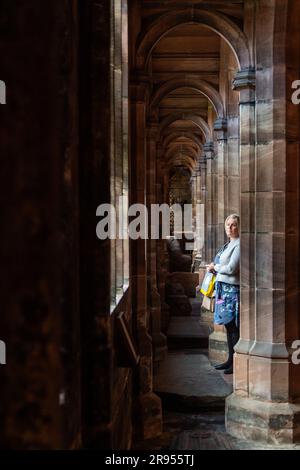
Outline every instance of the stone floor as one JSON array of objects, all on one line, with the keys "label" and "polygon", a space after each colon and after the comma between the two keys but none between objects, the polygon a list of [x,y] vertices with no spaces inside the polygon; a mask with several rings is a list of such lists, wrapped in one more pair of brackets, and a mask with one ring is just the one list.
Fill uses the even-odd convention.
[{"label": "stone floor", "polygon": [[292,445],[273,446],[234,438],[226,433],[225,424],[225,399],[232,391],[232,375],[224,375],[222,371],[216,371],[207,356],[207,349],[203,349],[205,338],[209,333],[209,329],[206,323],[200,317],[200,301],[193,299],[192,305],[193,309],[191,317],[174,317],[171,322],[168,333],[168,341],[170,333],[172,345],[165,360],[161,363],[154,379],[154,391],[162,398],[164,426],[162,435],[156,439],[134,443],[134,449],[139,450],[256,450],[299,450],[300,446]]},{"label": "stone floor", "polygon": [[208,348],[208,343],[209,329],[207,325],[200,322],[199,319],[192,316],[185,316],[183,317],[175,317],[171,318],[169,326],[167,333],[168,341],[168,349],[181,349]]},{"label": "stone floor", "polygon": [[224,411],[215,411],[198,413],[178,412],[165,410],[164,415],[164,427],[162,435],[158,438],[141,442],[135,444],[134,449],[144,451],[175,450],[173,451],[188,450],[300,450],[300,445],[272,445],[262,444],[257,442],[234,438],[226,433],[224,419]]},{"label": "stone floor", "polygon": [[169,408],[171,404],[173,409],[186,411],[189,410],[194,410],[224,409],[225,398],[232,392],[232,386],[223,379],[221,373],[215,370],[208,360],[207,354],[197,350],[182,351],[170,352],[161,365],[154,380],[154,391],[162,398],[164,406]]}]

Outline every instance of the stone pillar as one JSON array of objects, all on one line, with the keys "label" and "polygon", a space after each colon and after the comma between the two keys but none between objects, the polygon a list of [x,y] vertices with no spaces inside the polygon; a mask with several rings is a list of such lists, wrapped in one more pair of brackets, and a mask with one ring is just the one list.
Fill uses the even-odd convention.
[{"label": "stone pillar", "polygon": [[[241,93],[241,147],[247,146],[248,159],[241,156],[242,168],[242,250],[241,277],[242,293],[241,316],[241,339],[236,348],[234,392],[226,401],[226,424],[228,432],[236,436],[276,443],[291,443],[300,441],[300,385],[296,370],[298,366],[291,363],[289,347],[293,339],[292,329],[298,332],[299,321],[293,313],[299,306],[298,264],[294,262],[299,255],[299,246],[295,239],[299,226],[299,213],[293,209],[293,196],[286,188],[295,188],[299,198],[299,161],[287,153],[285,99],[286,68],[280,46],[285,42],[285,33],[279,18],[285,18],[287,12],[283,1],[278,9],[275,1],[261,1],[256,11],[255,21],[256,25],[257,61],[260,66],[256,75],[256,86],[257,92],[254,103],[254,91],[247,88]],[[254,72],[241,70],[235,81],[235,88],[252,85]],[[256,148],[254,148],[253,125],[256,116]],[[296,282],[291,281],[287,273],[294,270]],[[265,87],[266,77],[270,86]],[[295,167],[290,172],[290,165]]]},{"label": "stone pillar", "polygon": [[[217,137],[217,154],[215,158],[213,152],[208,152],[206,155],[208,168],[210,168],[211,177],[212,195],[212,212],[211,216],[212,224],[212,228],[211,232],[214,238],[209,257],[208,262],[212,262],[220,246],[224,243],[221,238],[221,229],[223,232],[222,236],[224,240],[224,206],[225,192],[226,184],[224,158],[225,158],[227,146],[226,136],[227,122],[224,118],[218,118],[214,125],[215,134]],[[228,353],[226,334],[224,326],[214,324],[214,330],[209,336],[209,346],[208,351],[210,361],[225,362],[227,358],[227,351]],[[223,224],[221,222],[223,217]]]},{"label": "stone pillar", "polygon": [[[159,239],[156,244],[157,258],[156,256],[157,274],[157,286],[160,297],[161,305],[161,325],[162,331],[166,332],[169,322],[170,312],[170,308],[166,301],[166,295],[165,290],[166,280],[169,270],[169,260],[167,248],[165,239]],[[156,172],[156,199],[158,204],[166,203],[169,204],[169,201],[165,199],[165,183],[167,170],[163,163],[163,148],[159,142],[157,145]]]},{"label": "stone pillar", "polygon": [[216,241],[217,237],[216,216],[217,205],[216,196],[216,175],[215,171],[216,161],[214,157],[214,142],[205,143],[203,148],[205,153],[206,169],[206,238],[206,244],[207,248],[205,261],[208,263],[212,261],[215,255],[216,251]]},{"label": "stone pillar", "polygon": [[207,164],[204,153],[203,153],[199,160],[200,178],[200,197],[201,203],[203,207],[204,213],[203,217],[204,225],[204,229],[203,231],[204,237],[202,253],[202,265],[208,258],[208,251],[207,228]]},{"label": "stone pillar", "polygon": [[[192,224],[194,236],[194,240],[195,240],[196,234],[196,230],[197,208],[197,165],[193,170],[191,176],[191,192],[192,214]],[[197,256],[197,246],[195,242],[193,248],[192,258],[193,266],[195,260]]]},{"label": "stone pillar", "polygon": [[[151,234],[151,225],[156,222],[150,219],[149,238],[147,242],[148,266],[148,281],[149,295],[148,295],[150,311],[151,333],[153,344],[153,356],[155,361],[162,360],[167,350],[167,342],[166,337],[161,331],[161,304],[160,295],[157,288],[157,277],[156,273],[157,269],[157,255],[156,253],[158,240],[153,240],[150,238]],[[153,123],[147,127],[147,206],[150,215],[151,213],[151,204],[157,204],[156,191],[156,164],[158,133],[158,125]]]},{"label": "stone pillar", "polygon": [[[217,159],[211,159],[212,186],[213,184],[212,197],[213,201],[212,208],[212,223],[214,238],[214,244],[210,254],[209,262],[213,261],[217,251],[225,242],[224,222],[227,215],[227,139],[227,120],[224,118],[218,118],[214,124],[214,129],[217,140]],[[227,359],[228,353],[226,330],[224,326],[214,324],[214,330],[209,337],[209,357],[211,361],[223,362]]]},{"label": "stone pillar", "polygon": [[230,433],[235,434],[237,427],[234,417],[235,399],[239,400],[239,395],[249,398],[249,352],[253,344],[255,336],[255,317],[256,313],[255,304],[255,221],[254,217],[255,211],[255,158],[256,154],[255,145],[255,70],[240,70],[236,75],[233,84],[234,89],[240,91],[240,150],[241,172],[241,225],[240,229],[241,247],[241,265],[240,280],[241,284],[240,329],[240,339],[235,348],[234,369],[234,394],[227,400],[226,417],[227,428]]},{"label": "stone pillar", "polygon": [[[240,167],[239,144],[239,95],[233,90],[229,89],[227,99],[228,103],[227,133],[227,191],[226,199],[227,201],[226,216],[232,213],[236,213],[240,214]],[[228,72],[229,76],[229,83],[232,82],[231,77],[235,76],[236,71],[231,68]]]},{"label": "stone pillar", "polygon": [[227,149],[227,137],[226,133],[227,129],[227,120],[223,119],[217,119],[214,125],[215,134],[217,139],[217,207],[217,223],[216,246],[219,247],[225,243],[226,237],[224,229],[224,223],[227,216]]},{"label": "stone pillar", "polygon": [[[132,305],[140,356],[138,380],[138,393],[137,432],[144,438],[154,437],[161,433],[162,427],[162,418],[161,401],[153,392],[153,364],[152,339],[148,332],[147,303],[147,241],[143,239],[131,240],[131,282],[133,294]],[[136,85],[131,85],[131,117],[132,121],[131,146],[131,179],[130,204],[138,203],[146,205],[146,170],[147,166],[146,155],[146,109],[147,83],[140,82]]]},{"label": "stone pillar", "polygon": [[[255,136],[255,71],[251,69],[238,72],[233,83],[234,90],[240,90],[240,150],[241,172],[241,225],[240,229],[241,243],[241,270],[240,274],[241,288],[241,310],[240,333],[240,340],[235,350],[241,355],[240,360],[248,361],[247,355],[253,343],[254,335],[255,303],[254,304],[255,288],[255,248],[254,244],[255,240],[254,231],[255,223],[254,216],[255,202],[254,198],[255,190],[255,160],[256,152],[254,134]],[[248,392],[248,385],[243,383],[244,392]],[[245,369],[245,380],[248,375]]]}]

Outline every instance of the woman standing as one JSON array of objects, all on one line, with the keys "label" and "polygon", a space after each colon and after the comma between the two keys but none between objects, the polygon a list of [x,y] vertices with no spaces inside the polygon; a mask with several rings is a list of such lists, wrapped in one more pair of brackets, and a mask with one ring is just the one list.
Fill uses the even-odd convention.
[{"label": "woman standing", "polygon": [[240,258],[239,220],[238,214],[230,214],[225,221],[225,228],[226,234],[229,240],[219,251],[216,256],[214,262],[207,266],[207,271],[217,274],[215,287],[216,291],[214,321],[217,325],[225,325],[226,330],[229,356],[226,362],[215,366],[215,369],[224,370],[224,374],[233,374],[233,361],[234,347],[239,338],[239,314],[240,292],[239,270]]}]

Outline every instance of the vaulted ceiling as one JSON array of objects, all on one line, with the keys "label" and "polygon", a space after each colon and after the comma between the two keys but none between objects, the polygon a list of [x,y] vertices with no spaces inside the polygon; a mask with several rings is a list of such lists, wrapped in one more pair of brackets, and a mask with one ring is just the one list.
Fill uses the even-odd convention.
[{"label": "vaulted ceiling", "polygon": [[[149,71],[154,93],[163,84],[177,79],[179,86],[170,91],[166,89],[166,93],[155,103],[160,124],[169,119],[170,123],[162,128],[163,137],[177,133],[177,139],[169,139],[166,151],[184,141],[185,144],[180,154],[180,162],[185,151],[188,157],[187,147],[198,148],[198,155],[202,150],[191,137],[196,137],[198,142],[204,143],[207,138],[191,116],[196,116],[205,121],[212,131],[214,121],[216,117],[214,107],[209,99],[195,87],[185,85],[185,80],[203,81],[213,88],[216,92],[220,92],[220,68],[223,39],[211,29],[203,25],[189,22],[177,26],[166,33],[155,45],[151,52]],[[218,0],[203,1],[195,0],[190,1],[174,0],[163,1],[159,0],[142,0],[143,31],[160,16],[174,10],[182,10],[193,7],[204,8],[210,11],[216,11],[227,16],[233,22],[242,28],[244,4],[243,0]],[[178,163],[178,159],[174,158],[174,165]],[[173,120],[172,116],[178,118]]]}]

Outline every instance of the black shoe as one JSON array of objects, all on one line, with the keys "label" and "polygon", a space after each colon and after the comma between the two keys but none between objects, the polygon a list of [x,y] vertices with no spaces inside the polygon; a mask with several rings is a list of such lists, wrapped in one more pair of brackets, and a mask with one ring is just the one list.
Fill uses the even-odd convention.
[{"label": "black shoe", "polygon": [[233,365],[231,365],[231,366],[224,370],[224,374],[233,374]]},{"label": "black shoe", "polygon": [[231,365],[231,363],[227,361],[226,362],[216,365],[215,368],[217,370],[221,370],[228,369]]}]

